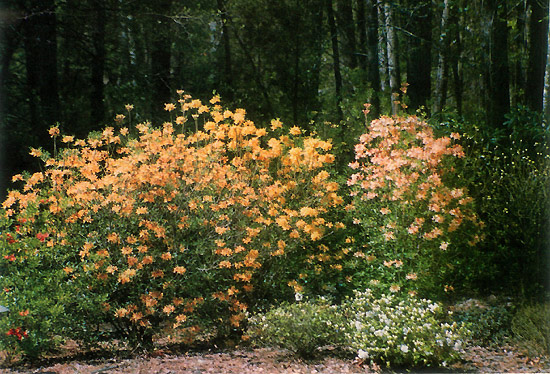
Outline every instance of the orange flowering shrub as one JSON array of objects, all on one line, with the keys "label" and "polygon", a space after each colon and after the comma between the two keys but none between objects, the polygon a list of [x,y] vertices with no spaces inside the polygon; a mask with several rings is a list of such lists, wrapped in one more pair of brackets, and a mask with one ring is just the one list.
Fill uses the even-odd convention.
[{"label": "orange flowering shrub", "polygon": [[459,134],[453,133],[449,136],[437,137],[429,126],[415,116],[405,117],[383,117],[372,121],[355,146],[355,161],[349,165],[355,172],[348,181],[354,201],[347,208],[355,218],[355,223],[363,229],[366,239],[363,245],[364,250],[357,255],[366,258],[376,270],[372,274],[371,286],[378,284],[388,287],[394,293],[403,288],[414,292],[418,289],[452,290],[452,284],[447,284],[449,270],[460,264],[461,252],[465,245],[474,246],[480,239],[478,231],[480,224],[473,210],[473,199],[469,197],[466,189],[456,185],[453,162],[464,155],[462,147],[452,141],[460,138]]},{"label": "orange flowering shrub", "polygon": [[[317,247],[306,243],[316,242],[344,225],[328,219],[328,210],[343,203],[336,184],[325,169],[334,159],[329,142],[302,135],[300,128],[292,127],[287,134],[278,120],[272,121],[270,129],[260,128],[246,118],[243,108],[232,111],[222,108],[216,97],[207,105],[179,91],[179,104],[167,103],[165,108],[175,119],[157,128],[148,123],[137,124],[136,131],[124,127],[117,129],[110,127],[81,140],[61,135],[56,127],[49,131],[55,142],[64,142],[65,148],[52,158],[37,149],[31,152],[45,161],[45,170],[26,177],[15,176],[25,183],[21,191],[11,191],[3,206],[5,242],[13,241],[3,254],[27,257],[48,248],[59,257],[49,263],[64,275],[62,285],[68,287],[76,298],[66,305],[79,318],[111,323],[117,331],[136,343],[150,342],[152,335],[165,328],[190,340],[204,327],[216,325],[218,334],[241,328],[246,309],[263,293],[256,291],[267,283],[289,288],[299,283],[291,276],[299,271],[285,271],[285,265],[299,269],[304,258]],[[32,234],[41,229],[42,245],[32,248],[20,245],[23,239],[14,235],[14,223],[22,218],[26,219],[25,230]],[[119,115],[116,120],[121,127],[125,116]],[[92,333],[89,323],[84,335]]]}]

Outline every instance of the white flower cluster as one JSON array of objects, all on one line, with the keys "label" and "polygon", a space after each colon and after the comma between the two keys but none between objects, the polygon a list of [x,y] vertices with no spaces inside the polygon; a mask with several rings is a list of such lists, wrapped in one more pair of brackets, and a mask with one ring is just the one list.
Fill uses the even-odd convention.
[{"label": "white flower cluster", "polygon": [[462,342],[468,333],[466,329],[454,322],[450,324],[443,321],[446,316],[445,310],[439,304],[412,296],[384,295],[380,298],[375,298],[369,289],[364,292],[356,292],[355,297],[347,302],[346,308],[351,318],[345,332],[346,340],[350,342],[351,348],[363,359],[367,358],[387,363],[421,365],[438,365],[458,359],[463,351]]}]

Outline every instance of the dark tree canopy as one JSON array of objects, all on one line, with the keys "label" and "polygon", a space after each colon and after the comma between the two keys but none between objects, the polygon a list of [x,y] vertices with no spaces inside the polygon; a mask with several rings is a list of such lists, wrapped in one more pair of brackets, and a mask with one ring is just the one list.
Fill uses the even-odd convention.
[{"label": "dark tree canopy", "polygon": [[[163,104],[173,100],[176,89],[183,89],[200,98],[209,98],[216,91],[229,106],[244,106],[252,119],[279,118],[307,129],[312,121],[339,121],[357,117],[364,102],[372,103],[371,112],[375,116],[397,110],[394,99],[404,102],[411,113],[419,109],[432,115],[454,112],[465,118],[484,119],[484,125],[500,129],[512,107],[522,105],[535,111],[542,111],[548,39],[548,0],[530,0],[526,2],[466,0],[415,1],[345,0],[258,0],[203,0],[185,3],[168,0],[150,2],[107,0],[3,0],[1,12],[2,31],[0,80],[2,89],[2,190],[6,190],[6,175],[34,166],[26,155],[28,146],[51,148],[45,131],[57,122],[65,131],[80,136],[112,122],[115,115],[123,112],[126,104],[134,104],[140,120],[162,121],[166,116]],[[404,82],[409,86],[405,96],[399,89]]]}]

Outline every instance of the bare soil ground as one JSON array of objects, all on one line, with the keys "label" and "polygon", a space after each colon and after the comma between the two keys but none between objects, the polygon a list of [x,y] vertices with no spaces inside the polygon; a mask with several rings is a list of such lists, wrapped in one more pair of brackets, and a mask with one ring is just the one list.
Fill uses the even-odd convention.
[{"label": "bare soil ground", "polygon": [[13,374],[25,373],[58,374],[97,374],[101,373],[112,374],[132,373],[163,374],[196,374],[219,373],[227,374],[278,373],[296,374],[331,373],[397,373],[401,372],[446,373],[462,372],[477,373],[550,373],[550,360],[546,358],[527,357],[520,349],[512,347],[490,348],[471,346],[467,347],[464,361],[449,367],[418,369],[396,368],[388,369],[350,359],[341,358],[327,353],[324,358],[313,361],[304,361],[297,358],[287,351],[275,349],[236,349],[220,352],[205,351],[199,352],[176,353],[168,350],[158,351],[152,354],[127,358],[86,358],[75,356],[54,359],[48,362],[44,362],[38,366],[24,365],[0,368],[0,373]]}]

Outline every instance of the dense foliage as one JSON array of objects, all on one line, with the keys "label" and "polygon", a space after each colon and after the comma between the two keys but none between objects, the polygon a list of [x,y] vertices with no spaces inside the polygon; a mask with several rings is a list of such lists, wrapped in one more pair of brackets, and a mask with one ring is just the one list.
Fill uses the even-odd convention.
[{"label": "dense foliage", "polygon": [[[370,122],[354,146],[355,160],[345,172],[338,170],[346,145],[339,143],[339,161],[331,141],[274,119],[264,128],[247,119],[245,109],[230,110],[221,106],[218,95],[205,104],[180,89],[177,102],[163,104],[170,120],[157,127],[145,121],[135,125],[134,106],[126,104],[126,114],[117,114],[114,125],[80,139],[61,133],[57,125],[49,129],[54,154],[35,147],[29,152],[40,161],[42,171],[14,175],[13,180],[20,187],[10,191],[0,210],[0,264],[2,269],[0,303],[11,310],[0,322],[2,348],[35,358],[71,338],[85,347],[117,343],[136,349],[150,349],[159,336],[191,345],[196,339],[240,339],[247,330],[257,341],[286,347],[304,356],[314,355],[321,346],[345,344],[363,360],[406,365],[440,365],[458,359],[466,330],[446,317],[441,305],[418,297],[450,300],[477,290],[476,281],[492,275],[482,271],[498,265],[496,257],[482,254],[484,235],[507,248],[508,232],[496,230],[480,186],[488,186],[484,178],[495,171],[479,167],[479,154],[497,156],[496,148],[479,149],[475,131],[465,126],[458,135],[459,124],[451,121],[433,126],[416,116],[383,116]],[[549,174],[542,148],[529,156],[520,152],[511,167],[498,174],[527,204],[547,197],[532,187],[545,185]],[[541,228],[543,209],[522,212],[535,225],[532,234]],[[287,303],[293,299],[313,298],[326,294],[341,307],[321,302]],[[518,171],[527,169],[530,183],[513,183]],[[498,185],[490,198],[506,200]],[[493,315],[487,323],[499,325]],[[533,277],[542,289],[542,278]],[[532,242],[533,250],[544,250]]]},{"label": "dense foliage", "polygon": [[345,323],[345,318],[340,308],[329,303],[326,299],[307,300],[301,301],[302,296],[297,293],[296,303],[283,303],[263,313],[259,313],[253,316],[249,320],[248,332],[253,344],[260,346],[277,346],[291,351],[304,358],[312,358],[319,354],[322,348],[328,348],[342,347],[345,343],[345,337],[343,331],[343,327]]},{"label": "dense foliage", "polygon": [[[480,241],[479,227],[483,224],[478,220],[472,205],[473,201],[465,187],[456,184],[453,160],[465,156],[461,146],[452,144],[452,138],[459,139],[460,135],[456,133],[437,138],[428,124],[412,116],[404,118],[399,117],[382,117],[370,123],[366,133],[360,136],[359,143],[355,145],[355,162],[349,165],[354,171],[347,183],[351,188],[351,194],[354,198],[348,209],[354,216],[354,223],[362,228],[365,237],[363,244],[365,255],[387,268],[381,278],[369,280],[391,284],[392,290],[407,289],[411,291],[419,289],[433,293],[441,290],[441,283],[450,282],[449,270],[459,263],[466,253]],[[445,291],[449,291],[454,286],[445,283]]]},{"label": "dense foliage", "polygon": [[[31,152],[45,162],[45,171],[13,178],[25,182],[22,191],[12,191],[3,204],[2,223],[3,302],[18,318],[9,322],[24,325],[47,348],[54,333],[91,343],[109,335],[111,330],[134,345],[150,345],[153,335],[165,328],[192,341],[195,334],[209,327],[222,337],[241,326],[245,311],[267,293],[273,296],[293,294],[300,271],[310,256],[316,256],[322,246],[310,245],[343,228],[344,224],[326,219],[328,210],[343,203],[336,184],[325,169],[333,160],[329,142],[302,135],[298,128],[283,129],[280,121],[274,120],[269,131],[246,120],[244,110],[226,111],[213,98],[209,107],[181,92],[174,124],[167,122],[158,129],[146,123],[136,125],[138,133],[132,135],[126,126],[117,130],[110,127],[83,140],[60,134],[56,126],[49,135],[67,145],[52,157],[35,148]],[[184,128],[189,119],[194,123],[195,131],[190,133]],[[164,108],[172,113],[177,106],[168,102]],[[321,254],[329,259],[335,252]]]}]

